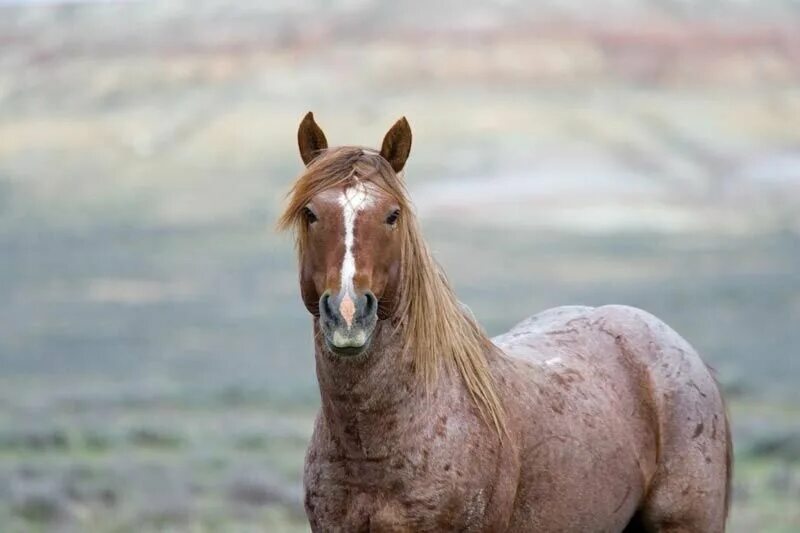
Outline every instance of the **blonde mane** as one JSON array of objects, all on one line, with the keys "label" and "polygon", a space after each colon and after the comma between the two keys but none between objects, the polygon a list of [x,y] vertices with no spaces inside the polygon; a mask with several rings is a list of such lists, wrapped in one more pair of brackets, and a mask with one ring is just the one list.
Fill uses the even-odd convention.
[{"label": "blonde mane", "polygon": [[499,434],[503,433],[504,413],[487,360],[487,353],[498,350],[467,311],[460,304],[444,274],[430,252],[423,238],[404,184],[385,159],[377,151],[359,147],[340,147],[325,150],[309,165],[293,186],[289,194],[289,204],[278,222],[278,229],[295,229],[298,254],[302,257],[306,243],[306,226],[302,222],[303,209],[314,196],[325,190],[359,181],[371,182],[395,198],[403,214],[398,224],[402,242],[400,283],[393,319],[403,338],[403,349],[413,353],[415,370],[427,387],[432,386],[441,368],[456,368],[484,420],[495,427]]}]

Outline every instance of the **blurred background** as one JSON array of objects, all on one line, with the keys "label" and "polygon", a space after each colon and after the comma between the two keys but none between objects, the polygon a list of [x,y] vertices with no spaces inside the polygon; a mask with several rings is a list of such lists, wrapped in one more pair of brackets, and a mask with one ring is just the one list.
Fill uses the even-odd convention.
[{"label": "blurred background", "polygon": [[78,2],[0,0],[0,531],[306,531],[300,484],[303,456],[318,401],[308,314],[300,302],[291,238],[272,229],[288,188],[301,170],[295,131],[303,114],[312,109],[332,144],[378,145],[389,125],[405,114],[415,134],[406,176],[429,240],[460,294],[493,336],[533,313],[555,305],[621,303],[643,307],[673,325],[714,365],[729,399],[737,446],[732,532],[795,532],[800,530],[800,7],[795,0],[467,0],[384,2],[373,0],[172,1]]}]

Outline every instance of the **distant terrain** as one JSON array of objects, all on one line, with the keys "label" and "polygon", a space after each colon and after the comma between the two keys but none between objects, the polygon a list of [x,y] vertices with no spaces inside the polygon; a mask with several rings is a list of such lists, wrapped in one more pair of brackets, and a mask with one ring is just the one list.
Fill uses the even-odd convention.
[{"label": "distant terrain", "polygon": [[310,339],[310,319],[299,301],[291,239],[272,230],[285,194],[301,167],[294,142],[298,120],[311,109],[333,143],[376,145],[393,120],[407,115],[415,134],[407,178],[432,246],[458,291],[491,334],[500,333],[526,316],[555,305],[621,303],[639,306],[663,318],[690,341],[716,370],[729,398],[736,440],[736,480],[731,532],[792,532],[800,529],[800,165],[800,14],[794,2],[550,1],[342,2],[75,2],[22,5],[0,1],[0,531],[307,531],[300,499],[303,454],[318,401]]}]

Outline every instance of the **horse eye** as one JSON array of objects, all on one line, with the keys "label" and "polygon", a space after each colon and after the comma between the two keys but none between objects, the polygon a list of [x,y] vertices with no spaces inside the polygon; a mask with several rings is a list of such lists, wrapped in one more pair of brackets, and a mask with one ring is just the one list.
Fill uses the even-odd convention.
[{"label": "horse eye", "polygon": [[306,221],[308,224],[312,224],[318,221],[318,219],[314,212],[309,208],[305,207],[303,211]]},{"label": "horse eye", "polygon": [[386,224],[393,226],[396,224],[399,218],[400,214],[400,210],[399,209],[394,211],[388,216],[386,220]]}]

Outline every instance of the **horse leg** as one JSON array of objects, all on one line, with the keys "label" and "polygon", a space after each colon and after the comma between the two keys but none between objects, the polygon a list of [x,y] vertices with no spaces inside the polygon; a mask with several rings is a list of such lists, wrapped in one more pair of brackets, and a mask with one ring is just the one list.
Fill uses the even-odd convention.
[{"label": "horse leg", "polygon": [[645,531],[649,533],[724,533],[727,511],[727,469],[731,467],[727,464],[726,451],[710,439],[706,442],[684,447],[682,455],[664,459],[639,512],[640,519],[643,529],[634,529],[630,531]]},{"label": "horse leg", "polygon": [[691,424],[689,437],[683,438],[686,424],[682,419],[681,429],[665,425],[665,429],[679,438],[667,438],[656,473],[637,515],[643,529],[631,529],[651,533],[724,533],[727,513],[731,447],[727,437],[728,428],[722,413],[719,417],[720,421],[716,424]]},{"label": "horse leg", "polygon": [[648,530],[643,522],[642,518],[641,513],[637,512],[632,518],[622,533],[648,533]]},{"label": "horse leg", "polygon": [[711,373],[691,346],[663,322],[643,312],[626,308],[610,308],[606,313],[605,327],[621,336],[635,357],[647,370],[658,420],[658,443],[655,475],[648,482],[646,494],[632,523],[628,526],[631,530],[652,533],[722,533],[725,528],[730,486],[732,453],[731,435],[723,399]]},{"label": "horse leg", "polygon": [[622,533],[704,533],[705,529],[684,526],[675,524],[657,524],[649,525],[645,523],[641,514],[637,513],[631,520]]},{"label": "horse leg", "polygon": [[647,521],[642,517],[637,514],[621,533],[722,533],[724,530],[724,523],[720,524],[711,520],[706,520],[695,517],[683,517],[675,519],[681,522],[679,523],[667,521]]}]

